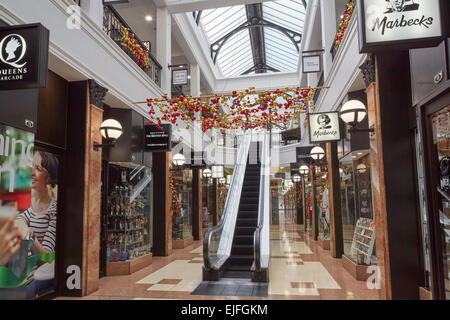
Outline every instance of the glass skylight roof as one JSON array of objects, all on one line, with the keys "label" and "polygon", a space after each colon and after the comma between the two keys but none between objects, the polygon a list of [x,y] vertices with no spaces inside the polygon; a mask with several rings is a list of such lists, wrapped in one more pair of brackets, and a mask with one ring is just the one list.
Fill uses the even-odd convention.
[{"label": "glass skylight roof", "polygon": [[[218,55],[216,62],[225,77],[239,76],[255,66],[252,48],[249,28],[246,28],[232,36],[225,42]],[[282,31],[268,27],[264,27],[263,37],[265,53],[265,64],[270,68],[283,72],[291,72],[297,70],[299,55],[295,44]],[[247,14],[245,5],[235,6],[202,11],[201,22],[210,45],[219,39],[228,34],[241,25],[247,22]],[[306,9],[303,4],[303,0],[280,0],[262,3],[262,18],[266,21],[273,23],[302,35]],[[254,74],[254,71],[247,74]]]}]

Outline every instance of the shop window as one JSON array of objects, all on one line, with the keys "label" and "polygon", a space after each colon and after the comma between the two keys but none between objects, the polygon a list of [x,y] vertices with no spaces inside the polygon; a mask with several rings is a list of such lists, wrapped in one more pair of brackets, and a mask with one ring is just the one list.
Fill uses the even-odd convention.
[{"label": "shop window", "polygon": [[316,194],[316,207],[318,219],[318,224],[319,238],[326,240],[330,240],[330,230],[329,207],[328,182],[328,174],[326,166],[320,166],[320,171],[316,173],[315,180]]},{"label": "shop window", "polygon": [[432,115],[430,120],[432,125],[433,133],[433,141],[434,147],[437,153],[437,157],[438,163],[436,164],[439,171],[439,184],[437,188],[440,198],[440,207],[437,213],[439,218],[440,230],[440,249],[442,254],[443,274],[442,276],[438,276],[444,284],[445,290],[445,299],[450,300],[450,105],[442,110]]},{"label": "shop window", "polygon": [[363,150],[350,152],[340,160],[341,199],[341,203],[344,247],[344,254],[359,264],[371,264],[376,262],[375,247],[375,235],[370,173],[370,165],[369,150]]},{"label": "shop window", "polygon": [[172,194],[173,227],[172,232],[173,240],[183,240],[192,237],[192,170],[176,170],[172,172],[172,183],[173,187]]},{"label": "shop window", "polygon": [[152,181],[151,170],[149,168],[132,164],[116,163],[110,163],[108,171],[109,175],[107,219],[106,258],[108,262],[130,261],[151,253],[153,241],[152,229],[153,231]]}]

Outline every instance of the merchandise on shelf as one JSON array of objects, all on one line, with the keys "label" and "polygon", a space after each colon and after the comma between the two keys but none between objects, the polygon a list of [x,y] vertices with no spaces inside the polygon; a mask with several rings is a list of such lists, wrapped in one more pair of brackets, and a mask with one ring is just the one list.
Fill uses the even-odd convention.
[{"label": "merchandise on shelf", "polygon": [[122,177],[128,177],[127,168],[116,167],[110,170],[118,170],[122,178],[119,184],[116,180],[116,184],[111,185],[108,200],[107,231],[107,262],[112,262],[132,260],[138,258],[151,252],[151,221],[149,192],[149,175],[143,169],[141,176],[133,176],[134,184]]}]

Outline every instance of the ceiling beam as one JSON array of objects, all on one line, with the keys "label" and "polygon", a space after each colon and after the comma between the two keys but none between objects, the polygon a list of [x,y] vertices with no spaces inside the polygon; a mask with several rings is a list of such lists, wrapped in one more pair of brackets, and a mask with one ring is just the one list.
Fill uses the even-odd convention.
[{"label": "ceiling beam", "polygon": [[158,7],[168,7],[169,12],[174,13],[180,13],[211,9],[240,5],[245,5],[272,1],[274,0],[225,0],[227,1],[219,0],[155,0],[155,5]]},{"label": "ceiling beam", "polygon": [[[258,27],[249,29],[250,39],[254,64],[254,69],[255,73],[265,73],[267,70],[263,67],[267,65],[266,64],[266,54],[265,50],[264,29],[262,25]],[[246,12],[248,21],[252,21],[254,18],[256,22],[263,18],[263,14],[262,3],[256,4],[246,5]]]}]

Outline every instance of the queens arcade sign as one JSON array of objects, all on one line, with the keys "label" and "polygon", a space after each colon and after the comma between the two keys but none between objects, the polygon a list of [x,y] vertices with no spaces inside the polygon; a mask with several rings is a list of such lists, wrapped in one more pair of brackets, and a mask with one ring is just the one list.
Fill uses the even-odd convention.
[{"label": "queens arcade sign", "polygon": [[48,66],[49,38],[49,31],[40,24],[30,24],[26,25],[0,27],[0,90],[24,89],[33,88],[45,87],[47,82]]},{"label": "queens arcade sign", "polygon": [[360,51],[364,53],[397,50],[402,50],[423,47],[436,46],[444,37],[444,31],[445,27],[443,13],[446,6],[441,0],[357,0],[359,32]]}]

